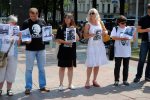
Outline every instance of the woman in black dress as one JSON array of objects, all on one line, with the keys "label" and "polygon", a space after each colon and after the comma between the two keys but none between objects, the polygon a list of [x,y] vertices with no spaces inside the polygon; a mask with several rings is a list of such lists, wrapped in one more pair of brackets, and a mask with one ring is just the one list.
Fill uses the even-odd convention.
[{"label": "woman in black dress", "polygon": [[[67,37],[68,39],[66,40],[66,28],[75,28],[75,24],[74,19],[72,14],[69,13],[64,16],[64,20],[62,26],[59,27],[57,31],[56,40],[56,42],[60,44],[57,57],[58,58],[59,74],[60,83],[59,90],[63,90],[63,82],[65,70],[65,68],[68,68],[68,81],[69,83],[68,88],[70,89],[74,89],[74,86],[72,84],[73,71],[73,67],[76,67],[76,42],[71,41],[67,41],[68,40],[72,40],[71,38],[73,37],[74,39],[74,36],[71,36],[72,32],[68,32],[67,35],[68,33]],[[75,32],[76,37],[75,40],[79,40],[79,38],[77,34]]]}]

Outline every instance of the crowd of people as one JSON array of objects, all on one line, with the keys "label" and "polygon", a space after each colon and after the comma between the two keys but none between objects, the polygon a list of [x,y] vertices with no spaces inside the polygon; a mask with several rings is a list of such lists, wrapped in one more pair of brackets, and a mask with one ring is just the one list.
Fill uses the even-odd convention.
[{"label": "crowd of people", "polygon": [[[30,95],[32,88],[32,74],[35,58],[37,61],[39,83],[39,87],[41,92],[49,92],[50,90],[46,88],[46,78],[45,71],[44,67],[46,62],[46,55],[45,44],[42,40],[42,27],[46,25],[45,21],[38,17],[39,13],[37,8],[29,8],[29,19],[25,20],[21,28],[23,30],[29,28],[30,33],[32,38],[31,41],[25,41],[26,47],[25,51],[26,57],[25,83],[25,94]],[[86,74],[85,89],[91,89],[90,78],[93,71],[92,85],[95,87],[100,87],[100,85],[97,81],[97,77],[100,67],[110,62],[107,57],[105,46],[103,40],[103,36],[107,35],[108,31],[103,27],[106,27],[101,24],[102,22],[100,15],[96,9],[92,7],[89,11],[86,18],[87,22],[84,27],[82,31],[83,33],[83,37],[88,40],[87,49],[87,57],[85,63],[87,67]],[[68,69],[67,75],[68,77],[68,89],[74,90],[75,88],[72,81],[73,79],[73,71],[74,67],[77,67],[76,58],[76,42],[81,38],[78,35],[78,31],[75,24],[74,17],[71,13],[67,13],[64,17],[63,23],[58,27],[56,37],[56,43],[59,44],[59,48],[57,56],[58,61],[59,73],[59,78],[60,84],[58,89],[61,91],[64,89],[63,84],[65,73],[65,69]],[[130,59],[131,55],[131,51],[130,38],[122,36],[127,28],[126,24],[127,20],[125,16],[122,15],[117,18],[117,25],[112,29],[110,37],[114,40],[114,56],[115,60],[114,75],[114,86],[118,86],[119,82],[121,62],[123,61],[123,83],[125,86],[129,86],[128,78],[129,64]],[[137,69],[137,73],[135,79],[133,80],[135,83],[139,82],[142,76],[144,64],[148,54],[147,60],[147,64],[145,72],[145,81],[150,81],[150,23],[150,3],[147,7],[148,14],[140,19],[138,24],[137,31],[142,34],[142,41],[140,49],[139,60]],[[17,47],[21,42],[21,33],[19,33],[19,39],[14,42],[12,46],[8,55],[8,63],[6,67],[0,68],[0,96],[4,92],[2,91],[3,85],[6,80],[7,84],[7,96],[13,96],[12,86],[15,80],[16,71],[17,67]],[[76,28],[75,41],[66,41],[66,28]],[[11,15],[8,18],[8,24],[15,26],[17,23],[17,17]],[[10,42],[6,44],[3,43],[2,39],[0,43],[1,50],[9,46],[12,39],[10,39]],[[134,33],[133,38],[136,37]]]}]

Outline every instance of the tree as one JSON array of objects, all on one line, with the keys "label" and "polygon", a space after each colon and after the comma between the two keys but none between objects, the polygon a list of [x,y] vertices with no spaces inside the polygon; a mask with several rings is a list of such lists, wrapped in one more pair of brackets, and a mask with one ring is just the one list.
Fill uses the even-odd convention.
[{"label": "tree", "polygon": [[77,0],[74,0],[74,18],[77,25],[78,16],[77,7]]},{"label": "tree", "polygon": [[97,0],[92,0],[92,6],[93,8],[97,8]]},{"label": "tree", "polygon": [[56,24],[55,26],[56,22],[56,10],[57,0],[53,0],[53,16],[52,20],[53,18],[53,24],[55,28]]},{"label": "tree", "polygon": [[61,0],[59,1],[60,7],[61,18],[61,22],[63,22],[64,14],[64,0]]},{"label": "tree", "polygon": [[124,15],[125,7],[125,0],[120,0],[120,15]]}]

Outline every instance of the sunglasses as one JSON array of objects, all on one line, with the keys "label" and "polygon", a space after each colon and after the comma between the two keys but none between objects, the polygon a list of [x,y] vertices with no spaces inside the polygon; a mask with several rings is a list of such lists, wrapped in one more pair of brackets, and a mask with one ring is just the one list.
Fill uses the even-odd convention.
[{"label": "sunglasses", "polygon": [[150,9],[150,6],[146,7],[149,9]]},{"label": "sunglasses", "polygon": [[94,15],[96,13],[93,12],[91,13],[90,14],[90,15]]}]

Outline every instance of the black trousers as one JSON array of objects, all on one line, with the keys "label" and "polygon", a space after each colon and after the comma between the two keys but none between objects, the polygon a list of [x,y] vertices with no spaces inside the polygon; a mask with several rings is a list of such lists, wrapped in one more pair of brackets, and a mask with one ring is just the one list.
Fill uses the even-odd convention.
[{"label": "black trousers", "polygon": [[129,63],[130,57],[125,58],[123,57],[115,57],[115,66],[114,71],[115,81],[119,81],[120,75],[120,70],[122,59],[123,61],[123,81],[127,81],[128,77]]}]

